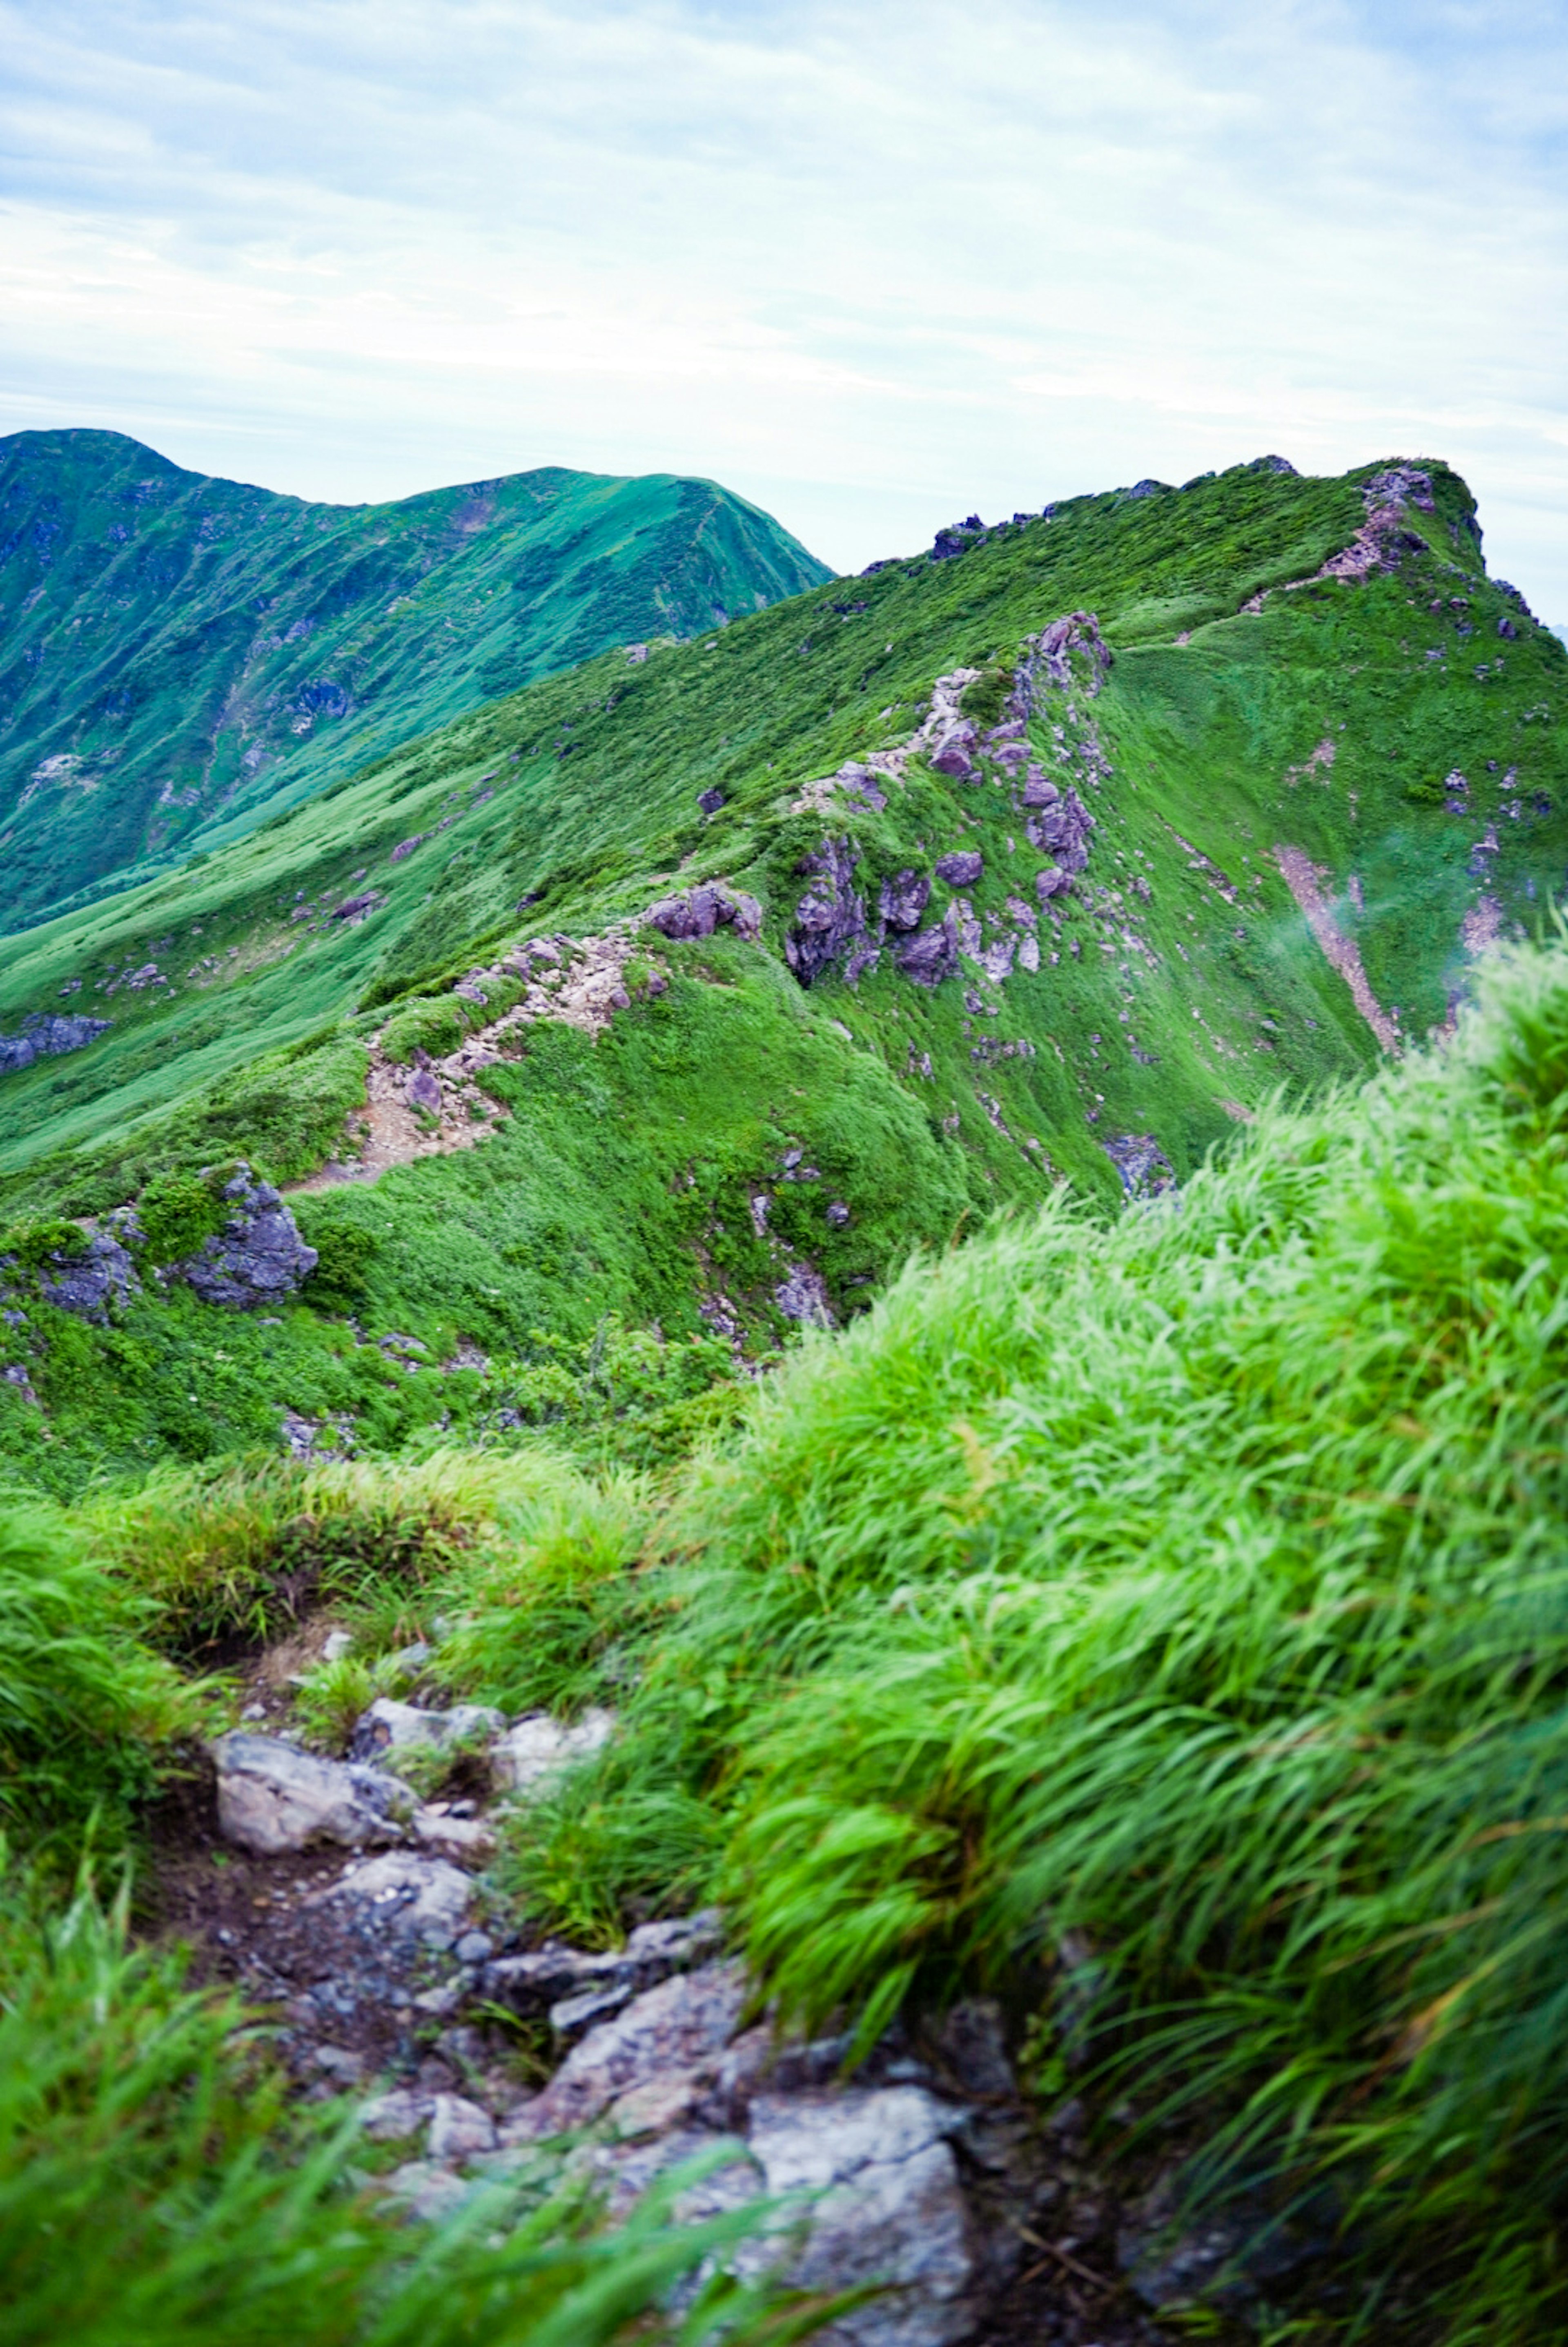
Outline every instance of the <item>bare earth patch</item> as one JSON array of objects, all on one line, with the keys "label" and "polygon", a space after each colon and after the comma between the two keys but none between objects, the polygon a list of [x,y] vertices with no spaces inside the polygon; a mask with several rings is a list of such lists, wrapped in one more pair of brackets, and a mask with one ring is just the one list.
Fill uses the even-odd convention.
[{"label": "bare earth patch", "polygon": [[1339,929],[1320,885],[1328,873],[1314,866],[1302,850],[1281,844],[1274,851],[1277,863],[1325,958],[1344,977],[1357,1008],[1385,1051],[1397,1056],[1401,1047],[1396,1021],[1379,1004],[1365,973],[1357,945]]}]

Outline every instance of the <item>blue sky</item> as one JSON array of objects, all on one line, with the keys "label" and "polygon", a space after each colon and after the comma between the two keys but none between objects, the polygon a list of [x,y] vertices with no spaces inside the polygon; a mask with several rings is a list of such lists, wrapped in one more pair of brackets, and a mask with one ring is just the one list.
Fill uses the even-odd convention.
[{"label": "blue sky", "polygon": [[1313,471],[1394,454],[1446,456],[1480,496],[1490,561],[1553,621],[1568,616],[1568,14],[1558,6],[1269,5],[535,5],[518,0],[215,0],[201,8],[131,0],[0,4],[0,428],[90,423],[133,432],[184,464],[334,500],[380,497],[544,463],[710,474],[769,507],[836,566],[913,548],[972,508],[988,517],[1150,475],[1173,480],[1275,448]]}]

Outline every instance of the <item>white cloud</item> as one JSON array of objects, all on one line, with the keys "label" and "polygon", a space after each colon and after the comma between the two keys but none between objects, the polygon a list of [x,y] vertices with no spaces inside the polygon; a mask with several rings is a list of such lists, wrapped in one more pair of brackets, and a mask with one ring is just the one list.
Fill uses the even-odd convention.
[{"label": "white cloud", "polygon": [[707,472],[759,498],[838,564],[914,545],[961,510],[1000,511],[1151,473],[1173,479],[1272,447],[1322,470],[1398,451],[1447,455],[1478,490],[1493,558],[1549,616],[1568,616],[1567,205],[1561,172],[1568,41],[1553,10],[1214,4],[1072,8],[1060,0],[1004,0],[986,13],[950,5],[547,5],[530,0],[222,0],[215,10],[66,0],[47,15],[0,5],[8,63],[0,268],[7,349],[0,424],[99,423],[138,433],[183,462],[321,497],[379,497],[543,462]]}]

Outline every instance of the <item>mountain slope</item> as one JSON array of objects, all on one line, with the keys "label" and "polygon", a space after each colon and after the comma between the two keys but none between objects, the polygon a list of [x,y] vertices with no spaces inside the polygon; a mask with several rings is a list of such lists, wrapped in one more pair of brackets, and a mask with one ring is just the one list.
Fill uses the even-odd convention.
[{"label": "mountain slope", "polygon": [[107,876],[161,857],[280,793],[291,800],[390,746],[547,671],[641,637],[689,634],[820,581],[825,570],[767,516],[712,484],[662,475],[624,480],[552,468],[444,489],[387,505],[336,508],[185,471],[137,442],[108,432],[25,432],[0,441],[0,838],[8,852],[7,926],[18,927]]},{"label": "mountain slope", "polygon": [[[291,1205],[321,1266],[278,1321],[220,1312],[147,1276],[117,1324],[87,1335],[38,1299],[8,1337],[10,1434],[31,1471],[65,1486],[95,1462],[279,1440],[283,1411],[394,1448],[427,1425],[505,1430],[668,1395],[803,1319],[851,1315],[915,1243],[940,1245],[997,1206],[1030,1206],[1064,1178],[1106,1204],[1184,1178],[1281,1085],[1298,1095],[1363,1071],[1448,1021],[1488,945],[1541,921],[1568,859],[1568,773],[1554,721],[1568,655],[1484,569],[1470,492],[1440,464],[1367,466],[1339,480],[1302,480],[1265,462],[1190,485],[1083,499],[753,615],[689,646],[607,654],[448,726],[181,872],[31,932],[0,977],[0,1028],[19,1063],[0,1078],[0,1201],[7,1216],[97,1214],[237,1156],[309,1186]],[[380,1336],[416,1341],[453,1373],[420,1379],[381,1348]],[[612,1378],[602,1369],[609,1326],[650,1332]],[[91,1037],[26,1021],[108,1021]]]}]

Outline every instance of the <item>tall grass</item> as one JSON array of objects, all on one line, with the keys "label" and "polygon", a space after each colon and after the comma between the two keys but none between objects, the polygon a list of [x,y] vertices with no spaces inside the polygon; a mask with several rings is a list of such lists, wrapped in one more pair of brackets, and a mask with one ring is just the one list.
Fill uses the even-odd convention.
[{"label": "tall grass", "polygon": [[38,1509],[0,1511],[0,1828],[35,1843],[63,1836],[73,1840],[95,1816],[107,1839],[124,1829],[135,1802],[152,1787],[158,1751],[201,1719],[201,1698],[146,1647],[137,1634],[148,1628],[148,1613],[92,1559],[65,1520]]},{"label": "tall grass", "polygon": [[[1428,2336],[1568,2337],[1568,2305],[1553,2279],[1568,2163],[1568,956],[1522,953],[1493,976],[1459,1043],[1305,1116],[1270,1115],[1234,1159],[1108,1229],[1064,1203],[909,1275],[863,1323],[798,1357],[759,1397],[746,1438],[698,1468],[663,1528],[665,1620],[645,1657],[615,1769],[674,1782],[710,1815],[708,1865],[784,2011],[809,2020],[847,2004],[870,2035],[901,2003],[1056,1962],[1068,1932],[1096,1952],[1090,2029],[1144,2116],[1201,2134],[1192,2187],[1332,2196],[1359,2256],[1409,2280]],[[614,1896],[616,1855],[587,1841],[578,1901]]]},{"label": "tall grass", "polygon": [[[16,2347],[255,2347],[263,2341],[313,2347],[601,2347],[623,2339],[783,2347],[828,2319],[831,2306],[727,2280],[724,2257],[758,2219],[755,2209],[695,2224],[671,2221],[682,2176],[668,2178],[621,2228],[606,2230],[581,2193],[530,2208],[498,2188],[434,2228],[393,2224],[352,2175],[353,2132],[332,2115],[288,2116],[282,2084],[236,2004],[181,1988],[176,1962],[127,1947],[123,1907],[106,1913],[86,1886],[66,1908],[41,1921],[14,1881],[0,1908],[0,2335]],[[710,2260],[719,2268],[680,2315],[665,2312],[675,2285]]]}]

